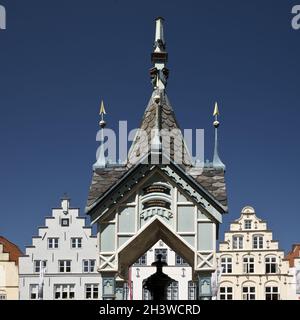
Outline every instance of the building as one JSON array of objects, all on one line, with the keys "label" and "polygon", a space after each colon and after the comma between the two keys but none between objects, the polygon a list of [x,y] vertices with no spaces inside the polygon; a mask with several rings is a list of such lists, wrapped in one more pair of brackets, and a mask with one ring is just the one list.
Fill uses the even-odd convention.
[{"label": "building", "polygon": [[272,231],[267,228],[267,223],[256,216],[255,211],[252,207],[246,206],[242,211],[240,218],[230,224],[230,230],[226,232],[224,242],[220,243],[218,255],[218,266],[223,269],[219,286],[218,299],[223,300],[285,300],[289,299],[289,292],[291,279],[288,262],[284,260],[284,252],[280,250],[278,242],[273,239]]},{"label": "building", "polygon": [[20,300],[37,299],[53,300],[60,299],[100,299],[101,278],[97,270],[96,258],[98,250],[97,243],[97,238],[93,236],[91,228],[85,226],[85,218],[79,216],[79,209],[70,208],[70,201],[65,197],[61,202],[61,207],[52,210],[52,215],[45,220],[45,226],[38,228],[38,236],[33,237],[31,246],[26,247],[26,255],[20,258],[19,263],[20,281],[19,279]]},{"label": "building", "polygon": [[2,236],[0,236],[0,300],[18,300],[19,296],[19,286],[18,265],[18,261],[19,257],[23,254],[19,248],[14,244]]},{"label": "building", "polygon": [[290,294],[289,299],[294,300],[300,300],[300,244],[294,244],[291,251],[288,253],[285,259],[289,262],[289,267],[290,267],[289,271],[290,275],[292,278],[290,289]]},{"label": "building", "polygon": [[169,73],[167,66],[168,55],[163,30],[163,18],[156,18],[155,43],[152,58],[153,65],[150,71],[150,76],[153,89],[139,129],[134,139],[126,160],[119,162],[107,161],[105,146],[110,144],[104,144],[104,129],[106,125],[104,118],[105,110],[102,104],[100,127],[103,142],[100,146],[97,161],[93,167],[92,179],[86,209],[93,225],[97,225],[99,246],[99,271],[103,279],[103,299],[115,299],[127,297],[122,293],[128,280],[130,267],[160,240],[182,257],[191,267],[192,276],[195,280],[199,299],[211,299],[210,285],[212,272],[216,269],[216,243],[222,218],[227,211],[227,200],[225,178],[225,167],[218,155],[217,141],[218,119],[219,112],[217,103],[214,110],[215,146],[213,161],[204,165],[204,159],[194,159],[190,154],[166,92]]},{"label": "building", "polygon": [[168,287],[167,292],[167,300],[196,300],[197,296],[196,291],[196,283],[192,281],[192,269],[183,258],[161,241],[158,241],[150,250],[137,260],[138,261],[130,268],[133,292],[132,297],[133,300],[150,300],[151,296],[148,290],[144,288],[145,280],[156,271],[156,268],[151,264],[157,260],[157,255],[162,254],[162,261],[168,264],[163,269],[164,272],[174,280]]}]

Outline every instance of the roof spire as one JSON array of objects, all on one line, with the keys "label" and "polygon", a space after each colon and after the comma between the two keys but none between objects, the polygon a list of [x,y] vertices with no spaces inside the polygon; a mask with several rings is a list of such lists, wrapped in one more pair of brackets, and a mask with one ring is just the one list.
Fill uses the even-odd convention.
[{"label": "roof spire", "polygon": [[101,144],[99,150],[98,149],[97,159],[96,163],[93,165],[93,169],[101,168],[105,167],[107,162],[105,157],[104,140],[104,130],[106,126],[107,123],[106,122],[104,119],[104,115],[106,115],[106,112],[103,100],[102,99],[101,103],[99,115],[101,116],[101,119],[99,123],[100,128],[101,132],[101,140],[100,138]]},{"label": "roof spire", "polygon": [[215,128],[215,143],[214,148],[213,163],[213,167],[217,169],[221,169],[225,170],[226,167],[221,160],[218,153],[218,128],[220,124],[220,123],[218,120],[218,116],[220,115],[218,105],[216,101],[215,105],[213,115],[215,118],[215,122],[214,120],[213,124]]},{"label": "roof spire", "polygon": [[169,71],[166,67],[166,65],[168,58],[168,54],[166,51],[166,44],[164,39],[164,35],[163,26],[164,20],[161,16],[156,19],[156,28],[155,35],[154,50],[151,56],[154,67],[150,69],[151,81],[154,89],[160,89],[164,90],[166,88]]}]

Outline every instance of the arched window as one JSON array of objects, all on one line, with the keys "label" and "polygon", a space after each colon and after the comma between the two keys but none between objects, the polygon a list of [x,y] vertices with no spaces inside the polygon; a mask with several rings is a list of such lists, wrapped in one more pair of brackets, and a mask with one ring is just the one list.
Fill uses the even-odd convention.
[{"label": "arched window", "polygon": [[252,256],[245,256],[243,259],[243,269],[244,273],[254,273],[255,270],[254,265],[254,257]]},{"label": "arched window", "polygon": [[219,299],[222,300],[233,300],[233,285],[224,283],[220,285],[219,292]]},{"label": "arched window", "polygon": [[265,299],[268,300],[279,300],[280,297],[279,292],[279,288],[277,284],[275,283],[267,283],[265,287]]},{"label": "arched window", "polygon": [[266,256],[265,259],[265,272],[268,274],[272,274],[277,272],[277,257],[275,256]]},{"label": "arched window", "polygon": [[255,300],[256,298],[256,289],[254,283],[246,283],[248,284],[244,284],[242,288],[242,299],[245,300]]},{"label": "arched window", "polygon": [[145,281],[144,279],[142,286],[143,290],[142,288],[143,292],[143,300],[152,300],[151,294],[149,290],[144,287]]},{"label": "arched window", "polygon": [[262,235],[254,235],[253,238],[253,249],[263,249],[264,244],[263,237]]},{"label": "arched window", "polygon": [[188,284],[188,300],[197,300],[197,287],[195,282],[191,281],[189,281]]},{"label": "arched window", "polygon": [[223,273],[232,273],[232,257],[230,256],[222,256],[221,259],[221,266],[223,269]]},{"label": "arched window", "polygon": [[174,281],[168,286],[167,291],[167,300],[178,300],[178,282],[176,281]]}]

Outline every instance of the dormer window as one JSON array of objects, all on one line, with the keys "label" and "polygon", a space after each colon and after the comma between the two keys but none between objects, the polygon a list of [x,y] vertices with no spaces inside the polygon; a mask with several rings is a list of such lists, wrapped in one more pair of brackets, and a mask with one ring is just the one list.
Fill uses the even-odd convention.
[{"label": "dormer window", "polygon": [[252,229],[252,221],[247,219],[247,220],[244,221],[244,228],[245,230],[249,230]]}]

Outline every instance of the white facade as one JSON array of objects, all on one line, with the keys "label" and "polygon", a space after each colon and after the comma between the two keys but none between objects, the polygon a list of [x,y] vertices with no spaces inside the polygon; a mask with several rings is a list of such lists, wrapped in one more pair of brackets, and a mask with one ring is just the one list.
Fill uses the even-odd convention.
[{"label": "white facade", "polygon": [[157,254],[162,254],[162,261],[166,262],[167,266],[163,267],[163,272],[175,281],[168,287],[167,300],[196,300],[196,284],[191,281],[192,277],[192,269],[180,256],[161,241],[159,241],[132,266],[131,271],[131,275],[133,292],[132,296],[133,300],[147,300],[151,298],[148,290],[143,289],[143,284],[147,278],[156,272],[156,267],[150,265],[157,260]]},{"label": "white facade", "polygon": [[230,230],[225,233],[225,241],[221,243],[217,256],[218,262],[218,266],[223,268],[223,273],[221,277],[218,295],[218,299],[223,300],[285,300],[289,299],[289,292],[292,279],[289,273],[289,267],[288,262],[284,260],[284,252],[279,249],[278,242],[273,240],[272,232],[268,230],[266,222],[256,217],[253,207],[245,207],[242,211],[241,217],[230,225]]},{"label": "white facade", "polygon": [[16,261],[12,261],[10,257],[10,253],[4,250],[4,246],[0,241],[0,300],[18,300],[18,266]]},{"label": "white facade", "polygon": [[292,278],[289,293],[290,293],[289,298],[291,300],[300,300],[300,244],[294,244],[293,247],[292,251],[288,253],[286,259],[289,263],[290,266],[289,273]]},{"label": "white facade", "polygon": [[79,216],[79,209],[73,209],[69,207],[70,204],[68,199],[63,199],[61,203],[61,208],[53,209],[51,218],[47,216],[45,226],[39,228],[38,236],[32,238],[32,246],[26,247],[26,256],[19,258],[19,287],[21,300],[36,299],[54,300],[55,299],[75,299],[79,300],[88,299],[100,299],[101,290],[101,279],[100,275],[97,271],[97,238],[93,236],[91,228],[85,226],[85,219]]},{"label": "white facade", "polygon": [[289,299],[292,300],[300,300],[300,257],[296,259],[295,258],[295,263],[294,267],[290,268],[290,274],[292,278],[292,280],[290,290],[290,294]]}]

